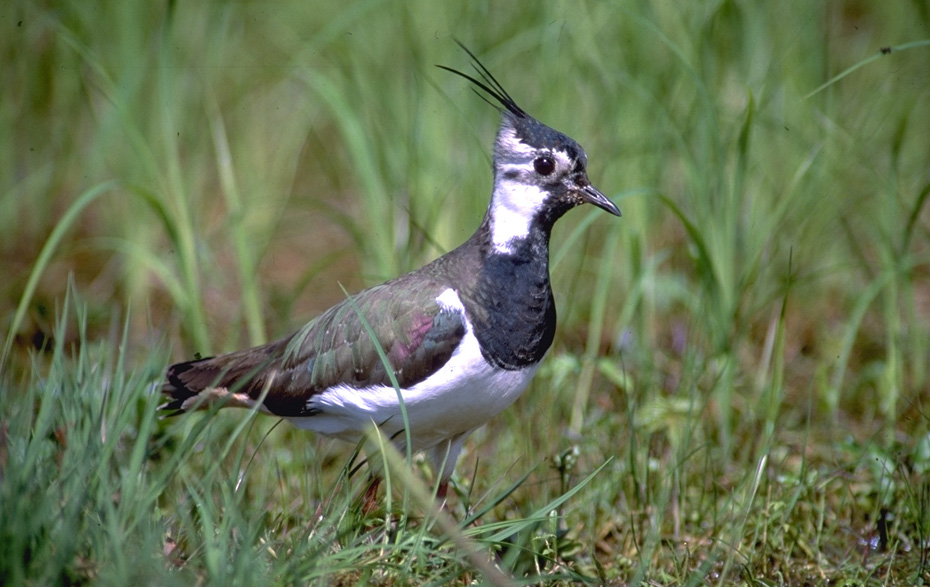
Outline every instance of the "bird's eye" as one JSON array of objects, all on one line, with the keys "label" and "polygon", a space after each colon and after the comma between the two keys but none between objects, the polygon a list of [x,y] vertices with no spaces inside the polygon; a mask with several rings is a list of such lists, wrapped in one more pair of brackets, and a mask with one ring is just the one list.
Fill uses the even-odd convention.
[{"label": "bird's eye", "polygon": [[535,171],[542,176],[547,176],[553,173],[555,169],[555,162],[551,156],[540,156],[535,159],[533,163]]}]

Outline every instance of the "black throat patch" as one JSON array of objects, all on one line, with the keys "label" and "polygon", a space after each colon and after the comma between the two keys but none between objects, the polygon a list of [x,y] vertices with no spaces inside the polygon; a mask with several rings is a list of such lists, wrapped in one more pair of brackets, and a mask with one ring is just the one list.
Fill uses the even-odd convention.
[{"label": "black throat patch", "polygon": [[494,251],[489,241],[484,244],[485,258],[472,293],[469,315],[484,358],[495,367],[510,370],[519,370],[541,361],[552,342],[556,326],[556,308],[550,285],[548,267],[548,232],[538,228],[531,231],[529,237],[517,243],[512,253],[504,254]]}]

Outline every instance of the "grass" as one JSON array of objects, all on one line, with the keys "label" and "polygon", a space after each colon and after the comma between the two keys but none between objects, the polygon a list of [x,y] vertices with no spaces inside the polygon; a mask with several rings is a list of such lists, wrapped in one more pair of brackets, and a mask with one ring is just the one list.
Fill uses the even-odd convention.
[{"label": "grass", "polygon": [[[0,240],[3,346],[0,370],[0,581],[6,584],[89,583],[492,583],[913,585],[930,581],[930,417],[930,277],[928,13],[920,3],[756,4],[721,1],[688,8],[666,3],[548,3],[530,7],[365,1],[324,7],[299,4],[130,4],[106,10],[62,3],[12,3],[2,41],[4,98],[0,103]],[[354,501],[367,480],[352,448],[241,410],[159,420],[158,383],[171,360],[230,350],[288,333],[348,293],[416,267],[467,239],[487,205],[494,112],[434,63],[465,67],[452,36],[471,46],[526,110],[585,145],[593,182],[624,210],[620,220],[582,208],[561,221],[552,238],[552,277],[560,313],[557,341],[527,394],[469,440],[455,477],[450,517],[434,510],[427,464],[384,451],[391,490],[380,511],[365,517]]]}]

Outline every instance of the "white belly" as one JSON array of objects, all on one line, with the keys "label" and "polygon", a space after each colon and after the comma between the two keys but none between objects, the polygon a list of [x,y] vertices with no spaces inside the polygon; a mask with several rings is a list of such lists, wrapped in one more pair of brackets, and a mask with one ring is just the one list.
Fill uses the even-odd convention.
[{"label": "white belly", "polygon": [[[401,392],[410,425],[414,451],[431,448],[440,442],[479,427],[513,403],[525,389],[537,370],[537,364],[518,372],[494,368],[481,357],[477,341],[469,331],[461,345],[441,370],[425,380]],[[389,438],[403,430],[403,419],[397,392],[393,387],[377,386],[360,389],[338,386],[314,397],[310,405],[322,412],[314,416],[289,419],[296,426],[353,442],[358,441],[366,429],[374,421]]]},{"label": "white belly", "polygon": [[[538,364],[516,372],[496,368],[487,363],[481,355],[479,344],[467,320],[467,330],[462,342],[445,365],[436,373],[419,383],[401,391],[411,429],[412,449],[416,451],[431,448],[444,441],[475,429],[513,403],[525,389],[537,370]],[[312,398],[307,406],[321,411],[314,416],[288,419],[296,426],[350,441],[358,441],[372,422],[376,423],[388,437],[392,437],[404,428],[398,393],[393,387],[379,385],[360,389],[336,386]],[[457,295],[450,289],[438,299],[450,308],[465,313]]]}]

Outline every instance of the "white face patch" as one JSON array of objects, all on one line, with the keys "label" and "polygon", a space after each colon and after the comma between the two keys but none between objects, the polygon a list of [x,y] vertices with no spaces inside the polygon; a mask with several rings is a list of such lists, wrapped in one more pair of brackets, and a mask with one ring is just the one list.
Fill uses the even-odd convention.
[{"label": "white face patch", "polygon": [[[496,178],[490,208],[492,244],[498,253],[514,253],[515,242],[527,237],[534,217],[543,209],[550,194],[542,185],[565,176],[575,163],[564,151],[535,148],[521,141],[505,117],[497,136],[496,149]],[[534,160],[542,156],[550,156],[555,163],[554,171],[547,177],[539,176],[534,167]]]},{"label": "white face patch", "polygon": [[496,138],[496,146],[495,151],[503,154],[508,159],[514,159],[518,160],[522,159],[531,160],[535,155],[536,149],[529,145],[523,142],[519,139],[513,126],[509,123],[509,119],[504,118]]},{"label": "white face patch", "polygon": [[514,242],[525,238],[529,235],[530,225],[534,217],[543,207],[548,194],[537,186],[525,184],[515,180],[499,180],[495,187],[490,209],[492,242],[496,251],[502,253],[512,253],[514,249]]}]

